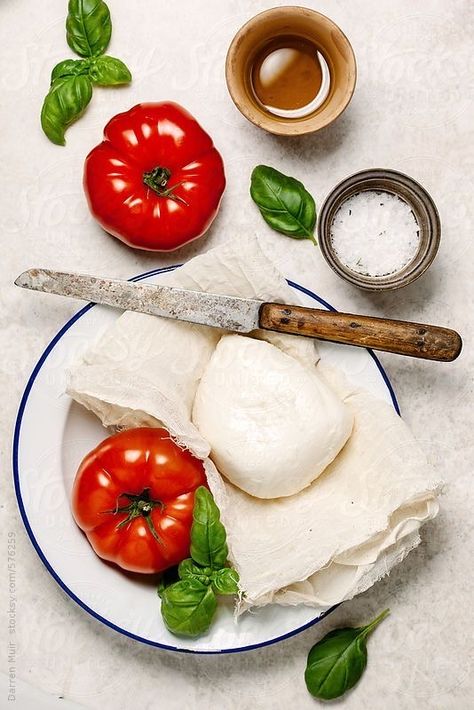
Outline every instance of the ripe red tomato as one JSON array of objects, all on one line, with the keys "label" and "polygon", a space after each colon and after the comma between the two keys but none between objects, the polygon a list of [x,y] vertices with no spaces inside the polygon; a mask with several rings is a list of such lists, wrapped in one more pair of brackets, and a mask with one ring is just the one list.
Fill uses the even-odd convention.
[{"label": "ripe red tomato", "polygon": [[173,250],[202,235],[209,227],[216,216],[225,186],[223,162],[210,137],[187,111],[174,102],[141,104],[111,119],[104,130],[104,141],[91,151],[85,161],[84,186],[90,209],[94,217],[105,230],[132,247],[148,250],[165,251]]},{"label": "ripe red tomato", "polygon": [[207,485],[203,464],[190,453],[179,448],[165,429],[137,428],[127,430],[107,438],[85,457],[77,471],[72,494],[72,508],[75,521],[85,533],[93,549],[101,558],[115,563],[129,571],[147,573],[159,572],[178,563],[189,556],[190,537],[195,489],[202,485]]}]

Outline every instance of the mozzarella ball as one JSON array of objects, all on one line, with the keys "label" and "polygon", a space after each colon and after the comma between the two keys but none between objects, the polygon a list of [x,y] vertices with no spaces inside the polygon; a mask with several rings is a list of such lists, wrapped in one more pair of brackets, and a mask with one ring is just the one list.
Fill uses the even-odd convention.
[{"label": "mozzarella ball", "polygon": [[211,447],[211,457],[223,476],[250,495],[266,499],[293,495],[305,488],[321,474],[342,448],[350,435],[353,423],[351,412],[319,375],[316,368],[309,368],[268,342],[239,335],[225,335],[219,342],[204,372],[196,393],[193,409],[193,422]]}]

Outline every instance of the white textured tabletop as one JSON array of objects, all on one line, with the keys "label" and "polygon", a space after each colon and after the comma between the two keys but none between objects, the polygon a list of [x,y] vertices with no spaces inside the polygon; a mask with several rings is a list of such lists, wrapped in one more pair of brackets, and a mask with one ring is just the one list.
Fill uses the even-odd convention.
[{"label": "white textured tabletop", "polygon": [[[354,692],[334,704],[352,708],[467,709],[474,706],[473,686],[470,671],[473,623],[472,576],[473,342],[474,303],[472,281],[474,253],[472,201],[474,34],[474,6],[471,0],[322,0],[305,4],[332,17],[350,37],[358,62],[358,84],[351,106],[334,125],[313,136],[288,141],[262,133],[238,114],[225,89],[224,68],[225,51],[236,30],[256,12],[281,3],[262,0],[109,1],[114,23],[110,53],[125,60],[135,77],[132,86],[121,89],[98,89],[85,116],[68,131],[65,149],[50,144],[40,131],[39,114],[53,64],[70,55],[63,29],[67,0],[50,0],[46,3],[4,0],[0,6],[1,167],[2,286],[1,290],[2,494],[3,575],[2,588],[2,673],[8,673],[13,662],[17,685],[16,703],[18,708],[53,707],[58,697],[87,708],[240,708],[311,708],[319,705],[306,691],[303,676],[307,652],[316,640],[334,626],[367,621],[387,605],[393,612],[370,640],[368,670]],[[340,309],[437,323],[459,329],[464,337],[464,352],[453,365],[433,364],[386,355],[381,358],[395,387],[403,414],[447,483],[438,518],[423,529],[423,544],[386,578],[362,596],[342,606],[323,623],[275,646],[239,655],[207,656],[178,655],[141,645],[97,623],[64,595],[37,558],[19,519],[10,476],[11,436],[19,399],[29,373],[49,340],[78,307],[73,301],[26,294],[13,286],[13,278],[28,266],[37,265],[124,277],[182,260],[250,230],[261,233],[266,248],[287,276],[313,289]],[[211,133],[224,158],[229,183],[220,214],[207,237],[180,252],[164,256],[134,252],[102,232],[89,216],[81,186],[82,164],[87,151],[100,140],[102,128],[111,116],[141,101],[175,99],[189,109]],[[349,173],[368,167],[391,167],[408,173],[425,185],[438,205],[443,227],[440,252],[428,274],[405,290],[386,295],[365,294],[343,283],[329,269],[312,243],[293,241],[269,231],[248,197],[250,169],[260,161],[301,179],[319,203],[333,185]],[[6,612],[11,606],[7,557],[8,534],[15,537],[15,633],[9,636]],[[10,639],[17,643],[17,655],[9,663],[6,651]],[[12,706],[3,687],[0,707]]]}]

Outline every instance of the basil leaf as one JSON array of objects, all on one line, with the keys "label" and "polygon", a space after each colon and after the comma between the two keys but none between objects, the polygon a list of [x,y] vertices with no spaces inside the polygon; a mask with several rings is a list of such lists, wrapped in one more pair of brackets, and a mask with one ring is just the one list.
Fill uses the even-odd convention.
[{"label": "basil leaf", "polygon": [[175,634],[193,637],[205,633],[209,628],[217,608],[217,601],[211,586],[207,586],[195,579],[184,579],[168,587],[162,592],[161,611],[164,622],[169,631]]},{"label": "basil leaf", "polygon": [[207,586],[209,585],[211,581],[210,576],[212,572],[211,568],[202,567],[194,563],[194,562],[191,558],[187,558],[180,563],[178,569],[178,574],[180,579],[188,579],[190,578],[198,580]]},{"label": "basil leaf", "polygon": [[69,76],[76,76],[80,74],[89,74],[89,61],[80,59],[76,60],[68,59],[58,63],[53,69],[51,75],[51,85],[57,79]]},{"label": "basil leaf", "polygon": [[68,13],[66,23],[67,41],[71,49],[82,57],[92,57],[103,53],[109,44],[112,28],[110,13],[106,3],[101,0],[69,0]]},{"label": "basil leaf", "polygon": [[316,209],[314,199],[299,181],[265,165],[259,165],[252,171],[250,193],[253,200],[257,205],[264,219],[270,227],[276,231],[297,239],[309,239],[316,243],[313,233],[316,221]]},{"label": "basil leaf", "polygon": [[239,576],[236,570],[229,568],[223,568],[212,573],[211,578],[213,591],[217,594],[226,595],[233,595],[239,592],[238,584]]},{"label": "basil leaf", "polygon": [[161,598],[165,589],[179,580],[178,570],[178,566],[173,566],[163,571],[161,575],[159,583],[157,589],[158,596]]},{"label": "basil leaf", "polygon": [[228,551],[225,528],[220,521],[220,512],[211,494],[207,488],[200,486],[195,493],[193,513],[193,522],[191,530],[191,543],[190,552],[193,560],[203,567],[209,567],[214,570],[223,568],[226,564]]},{"label": "basil leaf", "polygon": [[305,674],[305,680],[308,691],[316,698],[328,700],[341,696],[358,682],[366,667],[367,661],[366,639],[371,632],[388,614],[390,610],[386,609],[378,617],[365,627],[336,629],[328,634],[311,648],[309,652]]},{"label": "basil leaf", "polygon": [[209,490],[202,485],[195,492],[193,512],[193,523],[191,529],[191,558],[184,559],[177,568],[179,581],[169,584],[167,578],[169,574],[176,575],[176,567],[164,572],[158,588],[158,593],[162,600],[161,609],[163,620],[169,631],[178,635],[195,636],[206,632],[209,628],[217,607],[216,594],[230,595],[238,593],[238,574],[235,570],[225,567],[228,551],[225,528],[221,522],[219,510]]},{"label": "basil leaf", "polygon": [[59,78],[54,81],[44,101],[41,114],[41,124],[44,132],[51,141],[59,145],[65,145],[65,130],[69,125],[81,116],[91,99],[92,95],[92,86],[88,77],[84,75],[68,76]]},{"label": "basil leaf", "polygon": [[100,56],[93,60],[90,69],[90,77],[93,83],[102,86],[109,86],[129,83],[132,79],[130,71],[122,61],[110,56]]}]

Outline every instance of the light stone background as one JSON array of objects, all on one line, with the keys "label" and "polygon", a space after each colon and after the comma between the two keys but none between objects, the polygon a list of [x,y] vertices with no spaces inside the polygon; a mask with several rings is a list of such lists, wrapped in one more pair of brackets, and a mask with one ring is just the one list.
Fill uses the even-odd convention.
[{"label": "light stone background", "polygon": [[[472,649],[472,477],[473,303],[472,118],[474,6],[470,0],[323,0],[306,4],[332,17],[349,36],[357,56],[359,75],[355,96],[347,112],[332,126],[313,136],[290,140],[265,135],[240,116],[227,95],[224,78],[224,54],[235,31],[255,13],[279,3],[270,0],[142,1],[110,0],[114,24],[110,53],[125,60],[135,77],[131,87],[113,90],[97,89],[85,117],[68,131],[65,149],[50,144],[41,133],[38,116],[53,64],[70,55],[63,28],[67,0],[0,0],[1,205],[2,269],[1,307],[2,477],[2,671],[6,672],[6,610],[9,604],[6,565],[7,530],[17,534],[17,675],[33,687],[19,687],[16,706],[23,709],[47,706],[61,695],[85,708],[219,708],[312,708],[319,704],[307,694],[303,677],[307,651],[329,628],[365,622],[387,605],[393,613],[370,639],[368,669],[358,688],[335,705],[350,708],[468,709],[474,707],[470,653]],[[78,307],[76,302],[20,292],[12,285],[14,277],[27,267],[37,265],[124,277],[186,259],[221,242],[257,230],[285,274],[316,291],[339,308],[357,312],[433,322],[458,328],[464,336],[464,352],[455,364],[430,364],[386,355],[381,358],[394,384],[404,415],[448,484],[439,517],[424,529],[424,543],[393,573],[369,592],[338,609],[324,623],[278,645],[240,655],[204,656],[178,655],[143,646],[100,625],[65,596],[38,560],[19,519],[10,478],[11,436],[18,403],[28,375],[46,344]],[[85,153],[100,140],[102,127],[111,116],[141,101],[174,99],[186,106],[211,133],[225,160],[228,186],[219,216],[206,239],[169,256],[133,252],[102,232],[89,216],[80,183]],[[319,203],[334,184],[356,170],[378,166],[403,170],[422,182],[432,194],[441,212],[443,231],[441,250],[429,274],[404,291],[386,295],[364,294],[338,280],[309,242],[296,242],[269,231],[247,196],[250,171],[260,161],[301,179]],[[35,688],[50,694],[35,701]],[[2,690],[0,708],[11,706]]]}]

